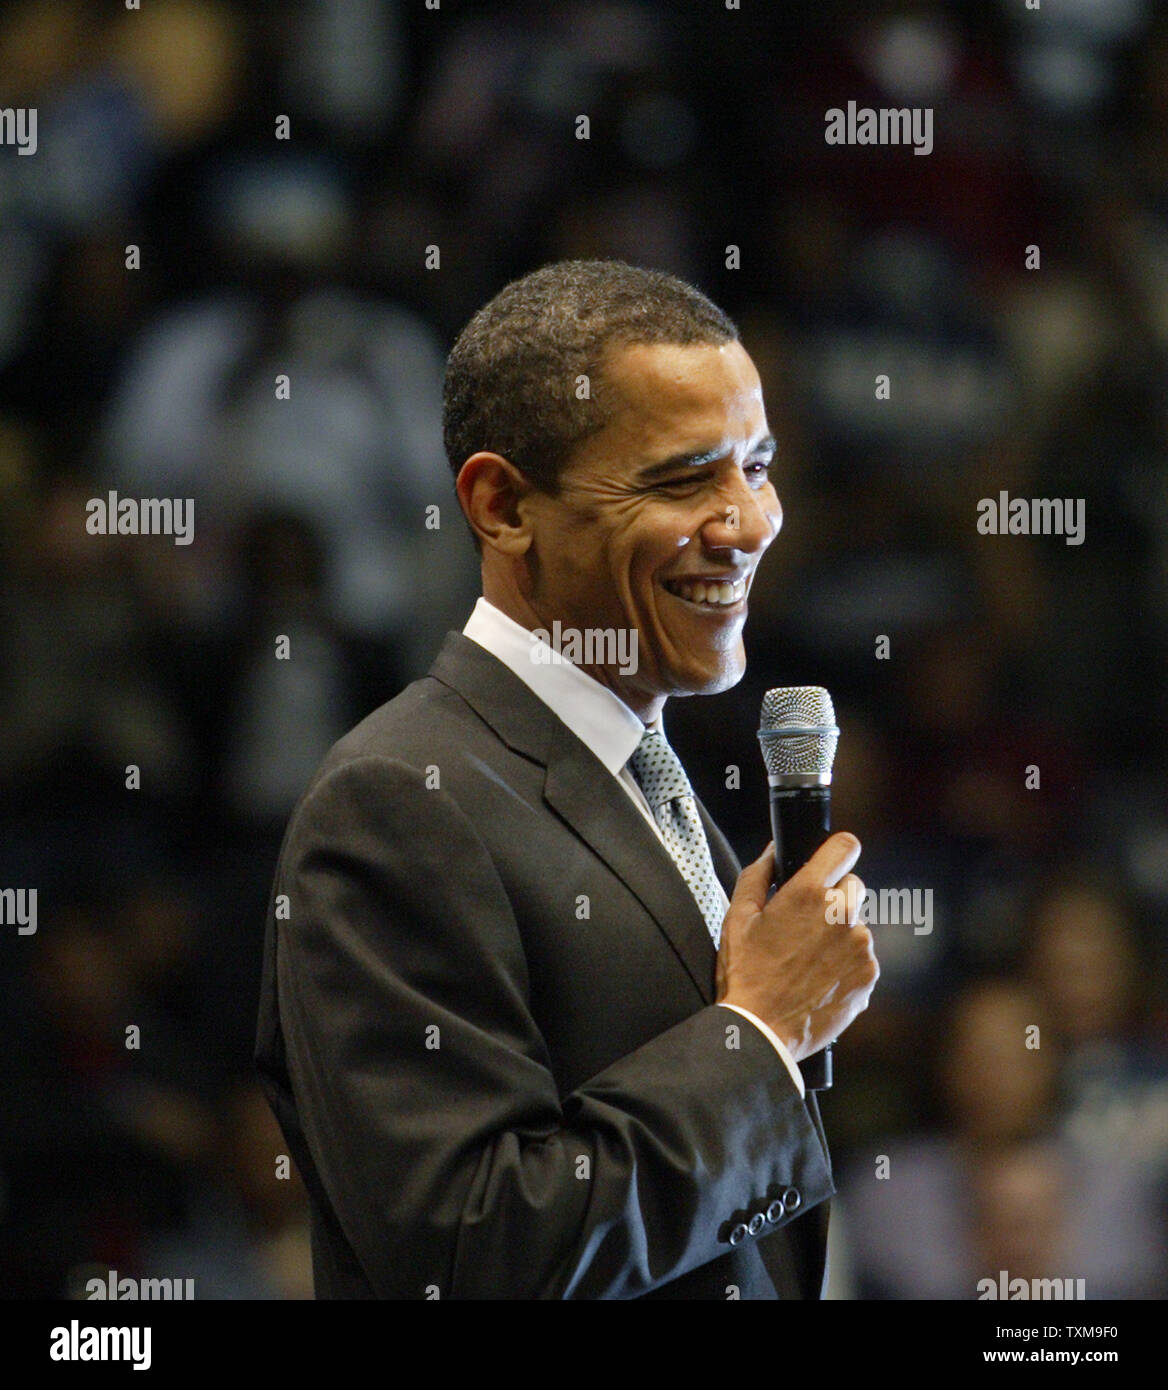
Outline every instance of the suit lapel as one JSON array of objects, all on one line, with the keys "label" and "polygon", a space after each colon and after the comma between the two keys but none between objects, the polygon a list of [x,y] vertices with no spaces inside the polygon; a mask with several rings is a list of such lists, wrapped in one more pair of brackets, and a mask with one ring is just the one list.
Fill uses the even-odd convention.
[{"label": "suit lapel", "polygon": [[[689,975],[704,1004],[714,1001],[716,952],[699,907],[668,852],[625,791],[594,754],[507,666],[461,633],[450,633],[429,674],[456,691],[508,746],[545,766],[544,798],[548,804],[635,895],[658,926]],[[734,853],[701,807],[717,874],[725,887],[728,866]]]},{"label": "suit lapel", "polygon": [[704,1002],[713,1003],[715,951],[707,926],[694,898],[668,852],[624,790],[580,740],[561,724],[561,732],[548,763],[544,792],[548,804],[557,812],[625,884],[652,916],[688,972]]}]

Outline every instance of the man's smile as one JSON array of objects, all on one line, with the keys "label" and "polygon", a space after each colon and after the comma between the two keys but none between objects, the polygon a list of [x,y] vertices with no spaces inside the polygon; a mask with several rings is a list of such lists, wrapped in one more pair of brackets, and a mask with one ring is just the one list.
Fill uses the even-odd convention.
[{"label": "man's smile", "polygon": [[676,578],[663,581],[663,586],[668,593],[695,610],[726,616],[741,614],[745,609],[749,578],[734,574],[723,576],[712,575],[692,578]]}]

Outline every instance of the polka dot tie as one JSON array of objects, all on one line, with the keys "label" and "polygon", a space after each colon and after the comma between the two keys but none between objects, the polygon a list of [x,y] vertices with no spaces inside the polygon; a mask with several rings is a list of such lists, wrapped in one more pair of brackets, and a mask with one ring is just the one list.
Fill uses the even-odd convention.
[{"label": "polka dot tie", "polygon": [[690,784],[680,761],[660,731],[647,730],[629,761],[629,767],[644,793],[668,849],[701,910],[715,945],[719,943],[722,923],[726,908],[726,898],[715,873],[707,840]]}]

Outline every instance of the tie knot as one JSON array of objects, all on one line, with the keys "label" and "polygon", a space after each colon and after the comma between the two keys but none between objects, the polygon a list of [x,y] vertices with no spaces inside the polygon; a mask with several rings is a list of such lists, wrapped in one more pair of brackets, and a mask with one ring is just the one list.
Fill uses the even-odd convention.
[{"label": "tie knot", "polygon": [[629,764],[650,806],[655,812],[661,806],[677,798],[692,797],[692,789],[679,759],[660,731],[647,729],[629,760]]}]

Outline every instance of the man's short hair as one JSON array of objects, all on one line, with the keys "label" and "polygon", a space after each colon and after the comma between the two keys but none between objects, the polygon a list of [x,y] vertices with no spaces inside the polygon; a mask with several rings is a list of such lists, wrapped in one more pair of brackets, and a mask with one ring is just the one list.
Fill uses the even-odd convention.
[{"label": "man's short hair", "polygon": [[562,469],[580,443],[604,426],[608,417],[601,366],[606,350],[635,344],[718,345],[739,339],[735,323],[697,289],[668,273],[637,268],[616,260],[554,262],[511,283],[476,313],[459,336],[449,356],[445,378],[443,424],[445,450],[455,477],[468,457],[479,451],[491,451],[508,459],[540,490],[555,496],[560,490]]}]

